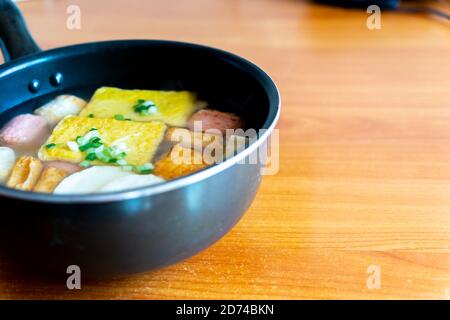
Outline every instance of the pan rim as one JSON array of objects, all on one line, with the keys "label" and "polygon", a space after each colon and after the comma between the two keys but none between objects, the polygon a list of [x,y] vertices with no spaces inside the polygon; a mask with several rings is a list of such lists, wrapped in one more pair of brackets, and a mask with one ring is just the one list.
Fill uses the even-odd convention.
[{"label": "pan rim", "polygon": [[153,45],[159,45],[175,47],[188,47],[198,50],[209,51],[227,58],[228,62],[233,62],[246,71],[265,89],[269,103],[269,113],[261,129],[266,129],[254,143],[236,155],[222,162],[190,175],[155,185],[110,193],[105,193],[81,195],[61,195],[34,193],[12,189],[4,186],[0,186],[0,196],[10,198],[35,202],[72,204],[113,202],[139,198],[165,193],[199,182],[217,174],[236,164],[258,149],[269,137],[279,120],[281,109],[281,97],[277,85],[267,73],[248,59],[224,50],[205,45],[187,42],[153,39],[128,39],[126,40],[115,40],[84,43],[60,47],[36,53],[19,58],[0,65],[0,77],[4,76],[46,60],[50,56],[64,54],[75,55],[97,51],[99,47],[107,48],[111,46],[118,48],[130,46]]}]

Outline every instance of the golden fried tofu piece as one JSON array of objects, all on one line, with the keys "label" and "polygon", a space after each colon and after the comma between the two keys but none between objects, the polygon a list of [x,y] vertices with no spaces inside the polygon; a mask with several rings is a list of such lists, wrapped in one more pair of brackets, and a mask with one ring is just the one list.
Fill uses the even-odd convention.
[{"label": "golden fried tofu piece", "polygon": [[36,184],[33,189],[34,192],[48,193],[52,193],[61,181],[68,175],[66,171],[53,167],[45,168]]},{"label": "golden fried tofu piece", "polygon": [[209,146],[211,147],[216,146],[223,149],[223,139],[222,135],[217,135],[208,133],[200,132],[194,132],[184,128],[180,128],[172,127],[167,130],[165,135],[165,139],[170,142],[177,143],[186,148],[190,148],[202,152],[205,148]]},{"label": "golden fried tofu piece", "polygon": [[[85,158],[85,154],[79,151],[74,150],[69,147],[66,142],[75,141],[78,136],[85,136],[92,128],[96,128],[102,141],[105,146],[113,146],[119,144],[125,145],[127,155],[124,159],[131,165],[142,165],[151,161],[159,145],[163,138],[166,127],[164,123],[157,121],[146,122],[120,121],[112,119],[88,118],[77,116],[68,116],[59,123],[47,141],[39,150],[39,158],[44,161],[60,160],[75,163],[81,163]],[[92,164],[105,164],[98,161],[93,161]],[[54,145],[49,149],[47,145]]]},{"label": "golden fried tofu piece", "polygon": [[153,174],[161,177],[168,180],[173,179],[187,175],[195,172],[207,167],[209,165],[202,160],[202,154],[194,150],[187,148],[185,148],[179,144],[176,144],[171,150],[171,151],[155,163]]},{"label": "golden fried tofu piece", "polygon": [[[165,91],[143,90],[126,90],[108,87],[102,87],[96,91],[88,104],[79,115],[87,118],[89,116],[97,118],[113,118],[117,115],[136,121],[142,122],[159,120],[171,126],[185,126],[190,116],[201,107],[198,102],[194,93],[186,91]],[[135,111],[134,107],[139,100],[146,101],[153,103],[157,107],[152,110],[151,114],[143,115]]]},{"label": "golden fried tofu piece", "polygon": [[31,191],[35,185],[38,180],[43,168],[43,164],[40,160],[30,156],[21,156],[17,161],[13,168],[9,178],[6,185],[11,188],[26,191]]}]

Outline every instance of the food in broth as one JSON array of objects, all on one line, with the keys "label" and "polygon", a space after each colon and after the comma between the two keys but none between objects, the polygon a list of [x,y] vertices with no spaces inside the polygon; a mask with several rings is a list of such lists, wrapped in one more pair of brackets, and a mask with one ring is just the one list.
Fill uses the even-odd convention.
[{"label": "food in broth", "polygon": [[15,189],[42,193],[65,194],[88,194],[119,191],[148,186],[185,176],[206,168],[223,159],[233,156],[248,145],[246,137],[235,134],[228,136],[227,129],[244,129],[244,121],[235,114],[212,109],[205,102],[198,100],[195,93],[184,91],[129,90],[107,87],[97,89],[89,102],[75,96],[61,95],[35,110],[33,114],[22,114],[11,119],[0,131],[0,183]]}]

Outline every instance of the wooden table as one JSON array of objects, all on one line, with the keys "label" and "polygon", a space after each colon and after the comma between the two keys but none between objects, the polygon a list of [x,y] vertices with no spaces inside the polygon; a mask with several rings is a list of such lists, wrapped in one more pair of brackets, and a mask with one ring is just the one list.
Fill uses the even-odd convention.
[{"label": "wooden table", "polygon": [[[125,38],[161,38],[197,42],[229,50],[252,60],[270,73],[281,89],[283,108],[279,126],[281,138],[279,175],[265,177],[257,199],[240,223],[218,243],[193,258],[161,270],[117,280],[83,283],[82,291],[68,291],[64,284],[33,279],[9,269],[7,261],[0,261],[0,298],[122,298],[169,299],[173,298],[236,299],[284,298],[288,299],[321,298],[450,298],[450,29],[448,23],[421,15],[382,13],[382,30],[367,30],[365,11],[353,11],[313,5],[293,0],[201,0],[167,1],[109,0],[107,4],[101,0],[35,1],[19,3],[37,41],[44,48],[97,40]],[[66,7],[74,3],[81,7],[82,22],[80,31],[66,29]],[[366,285],[371,266],[380,270],[381,288]]]}]

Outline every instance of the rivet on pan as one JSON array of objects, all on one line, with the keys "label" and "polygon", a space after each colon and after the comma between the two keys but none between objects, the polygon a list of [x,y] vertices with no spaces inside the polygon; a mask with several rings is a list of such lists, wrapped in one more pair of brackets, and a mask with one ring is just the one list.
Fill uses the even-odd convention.
[{"label": "rivet on pan", "polygon": [[55,73],[50,76],[50,81],[51,85],[56,87],[61,85],[63,81],[63,75],[59,72]]},{"label": "rivet on pan", "polygon": [[31,93],[36,93],[40,88],[40,84],[39,80],[35,79],[34,79],[28,84],[28,88]]}]

